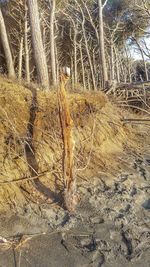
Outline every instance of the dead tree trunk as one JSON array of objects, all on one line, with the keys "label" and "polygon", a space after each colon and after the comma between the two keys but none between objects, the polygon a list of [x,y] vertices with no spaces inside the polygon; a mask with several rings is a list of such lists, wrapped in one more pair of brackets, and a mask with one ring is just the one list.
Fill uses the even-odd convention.
[{"label": "dead tree trunk", "polygon": [[110,43],[110,59],[111,65],[110,63],[111,67],[111,80],[113,81],[115,78],[115,72],[114,65],[115,67],[114,58],[114,49],[113,40],[111,40]]},{"label": "dead tree trunk", "polygon": [[93,88],[96,92],[96,84],[94,72],[92,61],[90,52],[88,44],[88,42],[85,29],[85,18],[83,12],[84,11],[80,11],[82,12],[82,17],[83,19],[82,24],[82,28],[85,44],[85,46],[86,50],[89,63],[91,73],[92,81]]},{"label": "dead tree trunk", "polygon": [[80,58],[82,70],[82,78],[84,91],[86,88],[86,84],[85,73],[85,69],[83,59],[82,45],[80,41],[79,45],[80,57]]},{"label": "dead tree trunk", "polygon": [[115,60],[116,70],[116,74],[117,82],[120,83],[120,73],[119,58],[120,58],[119,51],[117,51],[117,49],[114,44],[114,48]]},{"label": "dead tree trunk", "polygon": [[19,56],[18,69],[18,79],[21,80],[22,78],[22,66],[23,52],[23,37],[21,37],[20,42]]},{"label": "dead tree trunk", "polygon": [[79,8],[81,12],[82,16],[82,20],[81,24],[82,28],[83,36],[85,44],[85,47],[86,51],[89,64],[91,74],[92,82],[92,87],[93,87],[92,89],[96,90],[96,83],[94,71],[93,67],[92,60],[89,47],[88,42],[86,30],[85,25],[86,20],[85,19],[85,15],[83,10],[81,6],[77,0],[75,0],[75,2]]},{"label": "dead tree trunk", "polygon": [[103,14],[103,9],[105,5],[107,1],[108,0],[105,0],[105,3],[103,4],[102,5],[102,0],[98,0],[99,14],[99,42],[100,50],[101,60],[100,65],[102,65],[103,81],[103,87],[105,88],[107,85],[108,79],[108,75],[106,61],[105,52],[104,35],[104,31]]},{"label": "dead tree trunk", "polygon": [[28,4],[30,21],[31,30],[32,40],[33,49],[34,53],[35,63],[37,71],[39,83],[45,88],[48,88],[49,86],[49,82],[48,69],[47,64],[46,57],[43,45],[41,32],[40,25],[39,13],[38,9],[38,5],[37,0],[27,0]]},{"label": "dead tree trunk", "polygon": [[5,55],[7,67],[8,73],[8,77],[11,78],[15,78],[16,74],[15,76],[15,71],[13,62],[12,55],[10,47],[8,38],[5,24],[1,8],[0,9],[0,34],[1,40]]},{"label": "dead tree trunk", "polygon": [[75,143],[73,135],[73,122],[70,114],[69,105],[67,99],[65,88],[65,84],[67,80],[65,76],[62,73],[61,77],[61,81],[60,88],[58,92],[59,107],[60,113],[60,118],[62,131],[63,143],[63,172],[65,189],[64,196],[64,200],[66,208],[70,211],[74,211],[77,199],[76,188],[76,180],[73,171],[73,167],[74,147]]},{"label": "dead tree trunk", "polygon": [[76,86],[78,81],[77,72],[77,43],[76,38],[77,40],[77,31],[75,27],[77,26],[74,24],[74,36],[73,40],[74,52],[74,81]]},{"label": "dead tree trunk", "polygon": [[56,4],[55,0],[49,0],[50,8],[51,8],[50,21],[50,49],[51,65],[52,79],[52,83],[54,86],[57,84],[57,80],[56,63],[56,59],[55,48],[55,44],[54,27],[55,11]]},{"label": "dead tree trunk", "polygon": [[30,83],[30,68],[29,53],[28,37],[28,8],[26,4],[26,1],[25,3],[25,14],[24,29],[24,42],[25,58],[25,75],[27,83]]}]

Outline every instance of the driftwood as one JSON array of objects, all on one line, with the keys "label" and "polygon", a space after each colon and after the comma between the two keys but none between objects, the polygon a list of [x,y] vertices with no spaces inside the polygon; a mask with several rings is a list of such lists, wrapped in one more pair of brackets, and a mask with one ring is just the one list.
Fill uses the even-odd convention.
[{"label": "driftwood", "polygon": [[141,81],[130,83],[131,84],[136,85],[149,84],[150,84],[150,80],[146,81]]},{"label": "driftwood", "polygon": [[141,82],[143,81],[139,82],[127,83],[123,83],[117,84],[119,83],[113,84],[112,82],[112,85],[106,93],[108,95],[110,94],[114,96],[115,102],[125,104],[129,106],[127,107],[133,108],[134,105],[134,108],[143,107],[141,108],[145,109],[149,108],[150,104],[150,81]]},{"label": "driftwood", "polygon": [[113,94],[116,97],[122,97],[127,99],[130,96],[137,96],[146,97],[147,94],[150,93],[150,81],[142,82],[124,83],[117,83],[117,82],[115,79],[114,81],[110,81],[108,84],[108,88],[105,91],[106,94],[109,95]]},{"label": "driftwood", "polygon": [[142,85],[149,86],[150,88],[150,81],[139,81],[139,82],[125,83],[121,83],[117,84],[118,89],[120,87],[134,88],[132,87],[136,86],[144,86]]}]

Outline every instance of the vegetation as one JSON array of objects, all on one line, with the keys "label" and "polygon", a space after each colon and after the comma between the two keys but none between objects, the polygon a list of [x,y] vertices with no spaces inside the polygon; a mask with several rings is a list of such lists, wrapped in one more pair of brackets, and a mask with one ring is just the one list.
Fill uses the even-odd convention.
[{"label": "vegetation", "polygon": [[149,80],[149,71],[147,67],[147,62],[150,58],[149,47],[147,44],[145,37],[149,37],[149,23],[150,19],[149,0],[137,0],[133,1],[123,0],[104,0],[93,1],[85,0],[65,1],[49,0],[45,1],[41,0],[35,0],[31,1],[21,0],[17,1],[11,0],[7,1],[1,1],[0,20],[1,25],[0,60],[0,68],[2,73],[7,73],[11,78],[16,76],[19,80],[23,79],[30,83],[30,81],[36,81],[44,87],[48,88],[59,83],[59,68],[65,65],[71,68],[71,77],[72,87],[80,83],[85,88],[97,90],[108,87],[112,80],[117,80],[118,83],[136,81],[137,75],[133,57],[131,51],[132,44],[141,56],[144,65],[145,79]]},{"label": "vegetation", "polygon": [[[65,89],[66,82],[69,77],[71,90],[80,89],[80,91],[91,91],[90,98],[94,97],[93,102],[98,95],[95,96],[96,91],[102,90],[108,95],[113,93],[120,101],[120,97],[124,98],[121,104],[125,105],[128,98],[134,107],[137,95],[142,104],[141,109],[148,106],[148,102],[147,93],[144,86],[140,89],[134,88],[127,90],[133,82],[148,82],[150,79],[150,48],[147,41],[150,34],[149,30],[150,18],[150,4],[148,0],[96,0],[69,0],[65,1],[49,0],[0,0],[0,73],[27,86],[32,92],[30,101],[27,103],[31,105],[28,111],[29,119],[26,118],[27,130],[26,137],[23,141],[24,151],[26,159],[30,172],[31,178],[38,178],[39,172],[39,166],[35,155],[34,138],[34,128],[36,121],[38,111],[37,87],[44,90],[45,94],[48,91],[53,101],[56,89],[58,91],[59,121],[59,126],[61,130],[61,146],[63,151],[62,156],[62,169],[65,191],[64,195],[65,205],[68,210],[73,210],[78,198],[76,191],[76,177],[74,172],[75,142],[77,141],[74,132],[74,124],[70,112],[70,106]],[[94,121],[93,132],[94,132],[96,116],[95,107],[91,112],[91,107],[84,94],[84,99],[78,97],[78,100],[82,102],[83,107],[88,106],[88,113],[95,114]],[[36,187],[41,188],[39,179],[34,181]],[[141,56],[139,60],[135,58],[135,51]],[[67,74],[63,71],[67,69]],[[107,101],[103,94],[103,98]],[[11,134],[10,137],[14,140]]]}]

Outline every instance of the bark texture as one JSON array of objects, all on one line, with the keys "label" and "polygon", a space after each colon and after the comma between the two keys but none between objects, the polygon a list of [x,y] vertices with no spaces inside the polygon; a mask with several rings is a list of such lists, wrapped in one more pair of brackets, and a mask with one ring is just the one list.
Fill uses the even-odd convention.
[{"label": "bark texture", "polygon": [[104,31],[103,14],[103,9],[102,0],[98,0],[99,14],[99,44],[100,48],[101,62],[102,69],[103,81],[103,87],[105,87],[107,83],[108,79],[107,67],[106,62],[105,52],[104,35]]},{"label": "bark texture", "polygon": [[25,75],[27,83],[30,83],[30,62],[29,53],[28,38],[28,8],[25,2],[25,14],[24,29],[24,39],[25,55]]},{"label": "bark texture", "polygon": [[44,88],[48,88],[49,86],[49,82],[48,69],[47,64],[46,57],[43,45],[41,32],[40,25],[40,20],[39,16],[38,5],[37,0],[28,0],[27,3],[28,3],[30,22],[32,38],[32,42],[34,54],[35,61],[38,77],[39,82]]},{"label": "bark texture", "polygon": [[50,23],[50,47],[51,63],[51,67],[52,77],[52,81],[53,85],[56,85],[57,84],[57,80],[56,65],[56,61],[55,48],[55,44],[54,27],[55,11],[56,4],[55,0],[50,1],[51,0],[49,0],[50,4],[51,8]]},{"label": "bark texture", "polygon": [[60,120],[62,129],[63,143],[63,169],[64,183],[65,187],[64,200],[66,208],[70,211],[74,211],[75,206],[77,201],[76,188],[76,180],[73,171],[74,150],[74,146],[75,142],[73,134],[73,121],[70,114],[69,105],[66,94],[65,87],[66,77],[62,73],[61,78],[61,83],[60,88],[58,94],[59,105],[60,113]]},{"label": "bark texture", "polygon": [[23,37],[21,37],[20,42],[19,56],[18,69],[18,79],[21,80],[22,78],[22,67],[23,53]]},{"label": "bark texture", "polygon": [[7,64],[8,76],[10,78],[15,78],[16,74],[15,76],[15,71],[13,62],[12,55],[10,47],[8,38],[5,24],[1,8],[0,9],[0,34],[1,40],[5,55],[6,63]]}]

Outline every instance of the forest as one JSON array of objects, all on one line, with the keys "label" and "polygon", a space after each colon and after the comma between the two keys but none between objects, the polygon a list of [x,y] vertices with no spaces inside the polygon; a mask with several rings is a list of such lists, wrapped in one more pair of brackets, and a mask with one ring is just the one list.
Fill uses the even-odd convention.
[{"label": "forest", "polygon": [[150,267],[150,109],[150,0],[0,0],[0,267],[137,267]]},{"label": "forest", "polygon": [[[30,1],[20,0],[18,1],[1,1],[0,19],[1,27],[0,58],[0,70],[2,74],[7,74],[9,77],[27,81],[27,83],[36,82],[47,88],[55,86],[59,83],[59,71],[61,66],[68,66],[71,70],[71,84],[72,88],[80,85],[85,90],[101,90],[111,86],[114,81],[118,83],[129,83],[139,81],[148,81],[150,76],[149,18],[150,20],[149,1],[143,0],[132,1],[124,0],[92,1],[51,1]],[[133,55],[133,48],[139,56],[139,59]]]}]

